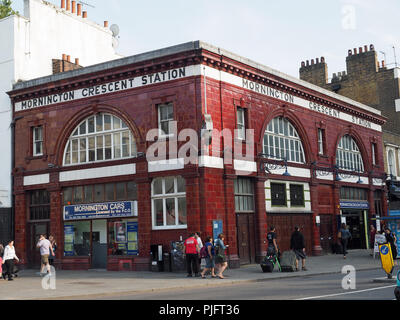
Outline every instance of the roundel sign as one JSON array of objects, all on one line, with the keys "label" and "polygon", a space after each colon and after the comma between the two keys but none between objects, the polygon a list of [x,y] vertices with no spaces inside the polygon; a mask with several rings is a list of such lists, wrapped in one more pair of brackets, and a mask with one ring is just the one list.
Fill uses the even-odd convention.
[{"label": "roundel sign", "polygon": [[389,249],[388,246],[384,245],[382,246],[381,247],[381,254],[386,255],[389,253]]}]

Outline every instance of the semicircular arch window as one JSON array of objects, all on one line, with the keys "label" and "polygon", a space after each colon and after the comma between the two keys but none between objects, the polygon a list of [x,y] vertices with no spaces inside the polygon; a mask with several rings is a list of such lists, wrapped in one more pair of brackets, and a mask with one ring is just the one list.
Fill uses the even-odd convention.
[{"label": "semicircular arch window", "polygon": [[352,171],[363,172],[364,170],[364,165],[361,153],[357,144],[353,138],[349,135],[344,135],[341,139],[338,146],[336,154],[336,164],[339,168],[339,169]]},{"label": "semicircular arch window", "polygon": [[105,113],[99,113],[84,120],[75,128],[66,145],[64,152],[63,166],[74,165],[130,158],[137,157],[137,152],[136,143],[132,133],[124,121],[113,115]]},{"label": "semicircular arch window", "polygon": [[263,151],[267,158],[281,160],[285,159],[290,162],[305,163],[305,157],[303,145],[300,137],[295,127],[291,124],[289,120],[283,117],[275,117],[268,125],[264,134]]}]

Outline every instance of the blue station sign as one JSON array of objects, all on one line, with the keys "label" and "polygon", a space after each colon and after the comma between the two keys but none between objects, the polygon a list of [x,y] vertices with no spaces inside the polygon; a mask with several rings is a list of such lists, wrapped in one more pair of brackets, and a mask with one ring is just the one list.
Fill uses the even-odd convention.
[{"label": "blue station sign", "polygon": [[64,207],[64,221],[91,219],[121,218],[126,217],[136,217],[138,212],[137,207],[137,201],[127,201],[125,202],[112,202],[102,203],[88,204],[70,205]]},{"label": "blue station sign", "polygon": [[343,209],[359,209],[368,210],[369,208],[369,203],[365,201],[340,201],[340,208]]}]

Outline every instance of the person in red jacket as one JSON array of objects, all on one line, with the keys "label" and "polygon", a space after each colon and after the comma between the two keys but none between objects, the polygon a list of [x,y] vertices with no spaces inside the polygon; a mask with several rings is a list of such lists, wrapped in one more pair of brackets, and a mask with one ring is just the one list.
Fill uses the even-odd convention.
[{"label": "person in red jacket", "polygon": [[183,252],[186,256],[187,270],[188,274],[187,277],[192,277],[194,272],[196,278],[200,276],[198,268],[199,266],[198,259],[199,261],[199,253],[200,251],[198,243],[195,237],[195,233],[191,234],[189,238],[185,240],[184,244],[184,248]]}]

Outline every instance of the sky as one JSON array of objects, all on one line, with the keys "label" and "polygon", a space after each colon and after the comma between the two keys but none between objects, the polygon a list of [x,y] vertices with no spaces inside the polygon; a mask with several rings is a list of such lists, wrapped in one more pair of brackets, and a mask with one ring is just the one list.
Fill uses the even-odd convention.
[{"label": "sky", "polygon": [[[378,54],[379,61],[386,59],[386,64],[393,68],[395,61],[395,52],[400,66],[400,1],[396,0],[282,0],[278,1],[266,0],[249,0],[245,1],[233,0],[149,0],[145,1],[129,0],[82,0],[93,7],[83,5],[83,10],[88,12],[88,18],[102,25],[105,20],[109,21],[109,25],[118,24],[120,31],[117,52],[124,57],[196,40],[201,40],[298,78],[301,61],[324,57],[328,67],[329,78],[335,73],[346,70],[346,59],[349,49],[362,47],[373,44]],[[13,8],[23,13],[23,0],[13,0]],[[48,0],[59,7],[62,0]]]}]

